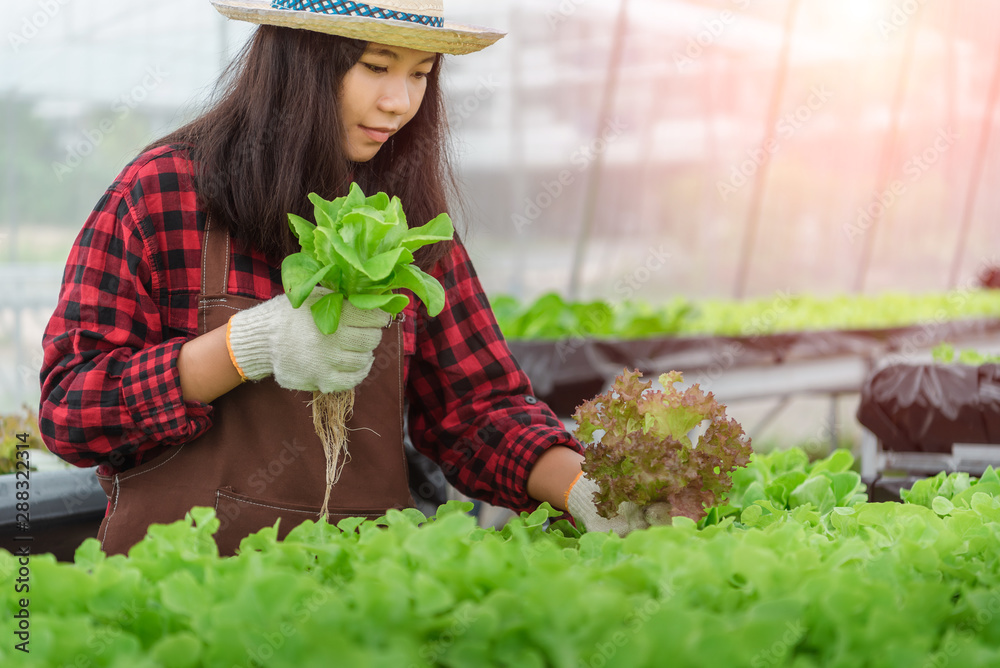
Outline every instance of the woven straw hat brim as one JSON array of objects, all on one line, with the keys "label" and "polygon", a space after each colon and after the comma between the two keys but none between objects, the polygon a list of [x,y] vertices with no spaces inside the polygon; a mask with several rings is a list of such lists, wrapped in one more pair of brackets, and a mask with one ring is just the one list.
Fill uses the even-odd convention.
[{"label": "woven straw hat brim", "polygon": [[504,37],[506,33],[489,28],[446,22],[442,28],[435,28],[405,21],[352,16],[331,15],[305,11],[275,9],[261,2],[242,2],[234,0],[211,0],[216,9],[228,18],[260,24],[271,25],[314,31],[372,42],[436,53],[455,55],[467,54],[483,49]]}]

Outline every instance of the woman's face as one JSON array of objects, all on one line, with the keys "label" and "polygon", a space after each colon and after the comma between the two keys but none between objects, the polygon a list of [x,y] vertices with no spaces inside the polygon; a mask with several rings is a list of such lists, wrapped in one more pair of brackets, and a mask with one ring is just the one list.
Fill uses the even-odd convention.
[{"label": "woman's face", "polygon": [[400,47],[370,43],[359,60],[344,76],[341,89],[341,114],[345,127],[348,157],[354,162],[364,162],[372,159],[387,140],[413,118],[419,109],[426,91],[428,73],[432,71],[436,58],[436,54]]}]

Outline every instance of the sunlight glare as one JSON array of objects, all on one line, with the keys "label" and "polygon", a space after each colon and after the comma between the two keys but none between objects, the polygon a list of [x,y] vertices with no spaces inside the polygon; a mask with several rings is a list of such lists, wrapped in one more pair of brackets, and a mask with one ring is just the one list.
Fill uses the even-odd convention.
[{"label": "sunlight glare", "polygon": [[828,39],[846,46],[867,43],[881,35],[880,26],[885,22],[889,8],[887,0],[840,0],[840,2],[810,6],[814,11],[818,9],[812,24],[818,34]]},{"label": "sunlight glare", "polygon": [[839,11],[843,13],[844,17],[857,24],[868,26],[875,24],[883,17],[884,11],[884,4],[878,0],[842,0],[839,4]]}]

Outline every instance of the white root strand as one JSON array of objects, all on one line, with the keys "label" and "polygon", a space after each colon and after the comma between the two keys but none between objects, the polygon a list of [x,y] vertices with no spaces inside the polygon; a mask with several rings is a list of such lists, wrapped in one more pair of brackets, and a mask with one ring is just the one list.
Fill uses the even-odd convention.
[{"label": "white root strand", "polygon": [[349,461],[350,456],[347,450],[347,423],[353,412],[355,397],[354,389],[326,394],[315,392],[311,404],[315,431],[321,440],[326,458],[326,489],[320,517],[325,517],[328,512],[328,506],[332,488],[338,481],[344,465]]}]

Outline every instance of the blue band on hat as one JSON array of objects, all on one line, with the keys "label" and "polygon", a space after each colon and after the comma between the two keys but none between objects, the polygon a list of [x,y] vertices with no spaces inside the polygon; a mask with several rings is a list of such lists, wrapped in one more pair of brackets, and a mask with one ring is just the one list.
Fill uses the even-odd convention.
[{"label": "blue band on hat", "polygon": [[356,16],[380,19],[392,19],[410,22],[437,28],[443,27],[444,22],[442,18],[383,9],[378,7],[358,2],[326,0],[272,0],[272,8],[302,11],[333,15]]}]

